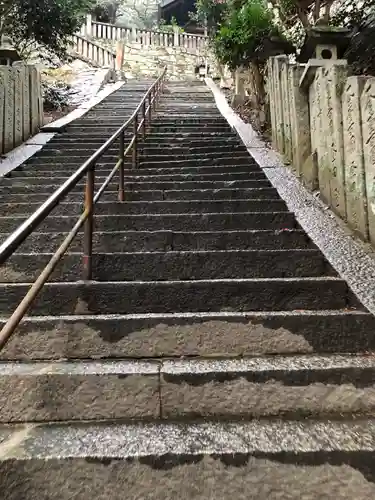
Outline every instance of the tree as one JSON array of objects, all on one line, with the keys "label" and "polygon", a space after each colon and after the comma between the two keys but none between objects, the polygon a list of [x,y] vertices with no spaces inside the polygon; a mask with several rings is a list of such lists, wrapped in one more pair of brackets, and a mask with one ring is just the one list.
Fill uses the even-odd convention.
[{"label": "tree", "polygon": [[113,1],[105,0],[101,0],[97,2],[92,11],[92,13],[98,21],[106,23],[115,24],[118,16],[118,10],[122,0],[111,0]]},{"label": "tree", "polygon": [[85,13],[93,6],[93,0],[1,0],[0,5],[0,36],[8,36],[21,54],[27,55],[28,50],[35,45],[40,45],[45,47],[60,56],[64,55],[68,46],[69,38],[78,31],[82,24]]},{"label": "tree", "polygon": [[123,24],[127,26],[136,26],[140,28],[149,29],[153,28],[157,22],[158,12],[159,0],[98,0],[92,12],[101,21],[113,24]]}]

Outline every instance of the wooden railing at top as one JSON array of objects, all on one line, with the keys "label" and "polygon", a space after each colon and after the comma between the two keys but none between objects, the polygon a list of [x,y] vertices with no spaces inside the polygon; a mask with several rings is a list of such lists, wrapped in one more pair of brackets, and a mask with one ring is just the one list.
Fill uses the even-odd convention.
[{"label": "wooden railing at top", "polygon": [[199,35],[186,33],[180,33],[177,28],[171,33],[155,30],[147,30],[135,28],[128,28],[120,27],[110,24],[92,21],[91,16],[88,16],[85,25],[81,27],[80,35],[86,37],[91,37],[100,39],[115,40],[122,40],[126,42],[133,42],[148,46],[177,47],[181,47],[195,51],[201,51],[205,48],[207,41],[207,37],[203,35]]},{"label": "wooden railing at top", "polygon": [[71,47],[73,51],[87,59],[96,63],[101,67],[106,67],[115,68],[115,62],[116,54],[112,49],[105,48],[94,42],[82,36],[78,35],[73,35],[72,40]]}]

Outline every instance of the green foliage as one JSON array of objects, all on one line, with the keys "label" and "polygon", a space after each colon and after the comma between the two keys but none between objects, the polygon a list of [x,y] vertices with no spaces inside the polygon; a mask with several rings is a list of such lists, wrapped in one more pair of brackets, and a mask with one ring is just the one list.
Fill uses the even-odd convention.
[{"label": "green foliage", "polygon": [[256,61],[261,58],[265,40],[271,37],[280,35],[278,28],[274,25],[273,12],[267,6],[264,0],[248,0],[241,2],[234,0],[228,4],[228,8],[225,17],[219,26],[213,38],[213,44],[215,52],[220,62],[229,66],[230,69],[234,69],[251,61]]},{"label": "green foliage", "polygon": [[85,13],[92,7],[93,0],[5,0],[0,3],[0,34],[9,36],[12,41],[21,52],[27,50],[27,48],[34,44],[42,45],[58,55],[65,54],[68,41],[70,36],[77,32],[82,24]]},{"label": "green foliage", "polygon": [[161,18],[158,28],[158,30],[165,33],[169,33],[171,34],[175,32],[176,29],[179,33],[184,33],[184,29],[178,26],[177,21],[175,17],[172,17],[171,20],[170,24],[167,24],[165,20]]},{"label": "green foliage", "polygon": [[195,21],[202,26],[206,25],[211,33],[215,32],[217,28],[222,21],[226,14],[228,10],[228,5],[226,1],[210,0],[196,0],[196,13],[191,13],[191,18]]},{"label": "green foliage", "polygon": [[334,26],[343,26],[351,28],[354,28],[363,24],[371,13],[375,11],[375,0],[359,0],[358,2],[354,2],[351,0],[341,0],[340,4],[336,12],[332,15],[331,22]]}]

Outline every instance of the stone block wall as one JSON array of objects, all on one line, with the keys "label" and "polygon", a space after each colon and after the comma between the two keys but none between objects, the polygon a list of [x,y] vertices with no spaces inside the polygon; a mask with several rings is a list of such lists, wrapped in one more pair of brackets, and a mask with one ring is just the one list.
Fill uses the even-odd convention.
[{"label": "stone block wall", "polygon": [[291,64],[285,56],[275,56],[268,61],[268,88],[271,116],[273,145],[289,162],[294,172],[309,189],[320,191],[320,196],[359,236],[375,245],[375,77],[348,76],[346,65],[341,60],[315,68],[310,78],[300,78],[308,73],[305,65]]},{"label": "stone block wall", "polygon": [[[123,42],[123,72],[126,78],[142,78],[155,77],[159,75],[162,68],[167,67],[167,79],[172,80],[187,80],[197,78],[196,71],[197,66],[201,65],[205,65],[207,59],[211,75],[216,77],[218,72],[214,58],[208,49],[204,49],[191,52],[188,48],[181,46],[169,46],[147,45],[136,42],[127,42]],[[104,45],[112,50],[118,50],[119,44],[115,42],[107,40],[100,40],[101,45]]]},{"label": "stone block wall", "polygon": [[21,65],[22,64],[11,67],[5,66],[0,66],[0,148],[2,154],[6,153],[26,140],[31,136],[37,133],[43,122],[43,104],[40,74],[36,67]]}]

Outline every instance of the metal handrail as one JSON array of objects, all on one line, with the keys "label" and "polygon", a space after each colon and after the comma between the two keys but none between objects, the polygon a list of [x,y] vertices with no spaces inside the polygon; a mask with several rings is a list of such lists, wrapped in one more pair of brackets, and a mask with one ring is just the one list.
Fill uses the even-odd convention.
[{"label": "metal handrail", "polygon": [[[83,274],[83,280],[92,280],[92,255],[94,207],[118,170],[119,172],[119,186],[118,197],[119,201],[124,201],[124,163],[125,157],[132,149],[132,168],[138,168],[138,137],[140,130],[144,139],[147,126],[151,124],[152,113],[156,108],[159,97],[163,89],[167,68],[165,67],[160,75],[150,87],[129,119],[87,160],[23,223],[0,245],[0,265],[4,264],[7,259],[14,253],[30,234],[45,220],[52,211],[86,174],[85,197],[85,206],[84,210],[73,227],[29,290],[0,332],[0,350],[5,345],[62,258],[83,225],[84,225]],[[97,162],[108,150],[118,138],[120,139],[119,150],[119,159],[110,173],[94,196],[95,167]],[[127,147],[125,147],[125,132],[132,125],[133,135]],[[141,112],[142,119],[138,120]]]}]

